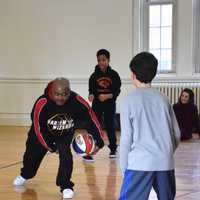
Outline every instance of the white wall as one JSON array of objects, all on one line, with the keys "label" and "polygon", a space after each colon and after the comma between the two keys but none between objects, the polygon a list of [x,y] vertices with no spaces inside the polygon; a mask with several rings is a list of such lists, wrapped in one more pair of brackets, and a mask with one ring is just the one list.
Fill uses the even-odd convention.
[{"label": "white wall", "polygon": [[131,1],[125,0],[100,0],[102,1],[87,0],[83,1],[79,0],[61,0],[57,1],[53,0],[0,0],[0,100],[0,124],[17,124],[22,125],[30,122],[27,114],[31,112],[32,105],[35,100],[43,91],[43,89],[49,80],[59,76],[64,76],[70,78],[73,89],[80,93],[82,96],[87,97],[87,81],[96,64],[96,51],[101,48],[107,48],[111,53],[111,63],[120,74],[126,75],[127,70],[125,70],[131,57],[132,19],[132,11]]},{"label": "white wall", "polygon": [[109,49],[112,53],[112,62],[119,71],[123,72],[120,66],[127,64],[127,60],[130,58],[131,52],[131,1],[109,0],[96,1],[92,0],[57,0],[0,0],[0,38],[1,76],[5,77],[30,78],[49,78],[62,75],[78,78],[87,77],[92,70],[96,62],[95,54],[98,49],[103,47]]},{"label": "white wall", "polygon": [[[137,38],[134,34],[133,18],[134,15],[133,10],[132,0],[84,0],[86,1],[77,0],[0,0],[0,125],[25,125],[30,124],[29,115],[33,104],[36,98],[42,93],[45,86],[49,80],[59,76],[64,76],[70,78],[72,88],[86,98],[87,96],[87,83],[89,75],[93,70],[96,63],[96,51],[101,48],[107,48],[111,53],[111,64],[119,73],[123,80],[122,97],[132,87],[129,80],[129,73],[128,64],[133,54],[134,44],[133,38]],[[178,0],[177,27],[177,73],[172,78],[185,78],[192,79],[192,57],[191,53],[192,43],[192,1],[184,0]]]},{"label": "white wall", "polygon": [[177,72],[178,76],[191,76],[193,75],[193,71],[192,62],[193,64],[192,57],[192,1],[184,0],[178,0],[177,5],[177,12],[176,31],[177,31],[176,38],[176,49],[177,47],[176,56],[176,60]]}]

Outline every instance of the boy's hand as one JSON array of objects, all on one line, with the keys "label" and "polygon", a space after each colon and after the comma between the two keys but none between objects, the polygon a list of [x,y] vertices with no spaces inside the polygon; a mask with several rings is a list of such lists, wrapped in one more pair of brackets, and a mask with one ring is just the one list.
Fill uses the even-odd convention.
[{"label": "boy's hand", "polygon": [[88,100],[91,102],[93,102],[94,98],[94,95],[92,94],[88,96]]},{"label": "boy's hand", "polygon": [[98,98],[99,98],[100,101],[103,102],[107,100],[112,98],[113,96],[111,93],[109,94],[100,94]]},{"label": "boy's hand", "polygon": [[104,94],[100,94],[98,97],[99,101],[104,102],[106,99]]}]

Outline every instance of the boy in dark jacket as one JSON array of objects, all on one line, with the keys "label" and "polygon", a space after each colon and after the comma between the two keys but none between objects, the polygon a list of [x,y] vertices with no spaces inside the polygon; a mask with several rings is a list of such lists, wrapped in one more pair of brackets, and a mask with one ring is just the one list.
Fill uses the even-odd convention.
[{"label": "boy in dark jacket", "polygon": [[[107,134],[109,141],[110,154],[110,158],[115,158],[116,156],[116,151],[117,147],[116,136],[115,132],[114,121],[116,109],[116,100],[118,96],[120,93],[121,81],[119,76],[118,73],[109,66],[110,58],[110,53],[105,49],[101,49],[96,53],[98,65],[95,68],[95,69],[94,73],[90,76],[89,81],[89,101],[92,102],[92,107],[98,119],[98,120],[102,120],[102,116],[104,119],[104,123]],[[89,161],[93,161],[93,157],[85,157],[85,160]]]},{"label": "boy in dark jacket", "polygon": [[57,176],[56,185],[59,186],[63,194],[63,198],[72,198],[74,195],[73,188],[74,184],[71,180],[71,178],[73,167],[73,161],[70,146],[75,130],[75,125],[77,120],[83,120],[87,125],[87,131],[92,134],[96,143],[96,152],[105,145],[101,137],[101,130],[100,125],[94,113],[85,100],[70,89],[69,81],[64,78],[57,78],[49,83],[43,95],[38,98],[34,106],[31,114],[32,124],[28,134],[28,138],[26,142],[26,150],[23,159],[23,166],[19,177],[18,175],[13,182],[14,187],[24,185],[27,180],[33,178],[36,174],[41,162],[48,151],[53,152],[58,151],[59,157],[59,167]]}]

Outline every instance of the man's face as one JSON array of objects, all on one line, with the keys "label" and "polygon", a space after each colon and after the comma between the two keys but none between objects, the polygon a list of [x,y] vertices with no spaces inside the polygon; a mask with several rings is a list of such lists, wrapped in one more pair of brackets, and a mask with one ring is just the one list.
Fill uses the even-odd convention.
[{"label": "man's face", "polygon": [[101,71],[105,72],[107,68],[109,65],[109,59],[104,55],[99,55],[97,58],[98,66],[100,67]]},{"label": "man's face", "polygon": [[57,105],[61,106],[65,104],[68,99],[70,94],[70,90],[69,87],[66,86],[62,84],[56,83],[54,83],[52,87],[52,99]]}]

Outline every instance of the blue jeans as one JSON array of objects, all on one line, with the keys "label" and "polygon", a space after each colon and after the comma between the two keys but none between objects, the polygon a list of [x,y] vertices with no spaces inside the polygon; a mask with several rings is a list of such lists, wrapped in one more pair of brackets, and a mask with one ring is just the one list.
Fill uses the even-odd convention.
[{"label": "blue jeans", "polygon": [[121,189],[119,200],[148,200],[150,192],[152,188],[152,186],[157,195],[158,200],[174,200],[176,192],[175,178],[174,171],[175,170],[163,171],[144,171],[126,170],[125,173]]}]

